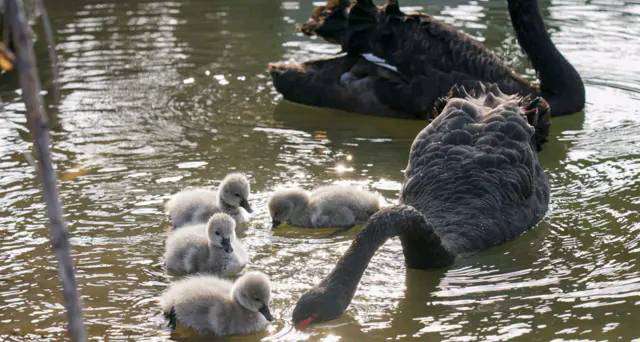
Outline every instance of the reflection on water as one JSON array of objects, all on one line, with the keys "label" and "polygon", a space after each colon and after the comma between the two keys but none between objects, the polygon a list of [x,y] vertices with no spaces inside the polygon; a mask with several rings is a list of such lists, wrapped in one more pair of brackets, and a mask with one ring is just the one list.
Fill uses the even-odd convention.
[{"label": "reflection on water", "polygon": [[[274,281],[274,315],[279,318],[266,333],[237,339],[360,339],[365,338],[476,340],[522,336],[528,339],[640,337],[634,323],[640,315],[640,214],[640,62],[640,4],[630,1],[541,0],[554,41],[585,77],[587,102],[586,112],[554,120],[550,140],[540,156],[553,187],[551,210],[541,225],[518,240],[460,260],[450,269],[428,271],[408,270],[404,268],[399,241],[390,241],[376,254],[346,315],[306,332],[293,331],[288,320],[297,297],[327,274],[358,229],[345,233],[318,232],[311,234],[289,229],[271,231],[265,205],[270,190],[292,184],[308,187],[340,181],[355,183],[383,194],[389,204],[396,201],[410,144],[423,122],[380,118],[284,103],[272,87],[265,69],[267,62],[284,59],[307,59],[338,53],[338,48],[296,33],[292,24],[305,21],[313,6],[308,1],[193,0],[189,1],[98,0],[48,2],[62,60],[63,97],[56,109],[60,114],[53,149],[61,181],[61,193],[71,233],[90,336],[185,338],[166,329],[155,300],[169,281],[162,269],[163,231],[168,226],[161,209],[168,195],[188,185],[214,185],[230,170],[244,170],[251,178],[256,210],[252,224],[242,237],[252,256],[251,268],[267,272]],[[48,243],[43,204],[30,162],[30,144],[15,79],[3,74],[0,90],[3,105],[0,121],[0,338],[58,340],[65,332],[55,264]],[[520,71],[533,76],[515,41],[504,1],[403,1],[406,10],[424,9],[480,39]],[[39,56],[46,59],[46,50],[39,44]]]}]

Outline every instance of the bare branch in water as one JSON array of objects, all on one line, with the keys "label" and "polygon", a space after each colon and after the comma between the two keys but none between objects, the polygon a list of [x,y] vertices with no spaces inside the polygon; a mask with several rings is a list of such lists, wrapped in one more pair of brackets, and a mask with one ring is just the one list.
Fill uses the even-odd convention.
[{"label": "bare branch in water", "polygon": [[66,225],[63,218],[62,205],[58,195],[57,182],[49,148],[50,140],[46,117],[40,92],[41,86],[37,71],[32,39],[30,29],[25,19],[23,11],[17,0],[5,0],[5,18],[10,21],[9,28],[11,32],[15,49],[15,64],[27,112],[27,123],[33,139],[38,161],[38,171],[42,184],[49,222],[49,230],[52,247],[59,263],[58,268],[63,290],[63,294],[69,322],[68,331],[71,341],[86,341],[86,333],[82,317],[82,311],[79,293],[77,289]]},{"label": "bare branch in water", "polygon": [[47,44],[51,70],[54,102],[58,102],[60,98],[59,66],[57,53],[56,52],[52,26],[47,12],[42,0],[36,0],[36,9],[41,18],[45,35],[46,42]]}]

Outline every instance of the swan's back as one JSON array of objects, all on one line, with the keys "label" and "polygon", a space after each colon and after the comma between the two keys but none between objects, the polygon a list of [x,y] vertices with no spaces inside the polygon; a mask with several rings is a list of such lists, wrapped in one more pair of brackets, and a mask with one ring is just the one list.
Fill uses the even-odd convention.
[{"label": "swan's back", "polygon": [[[393,4],[375,11],[351,10],[349,30],[354,30],[346,44],[347,49],[354,48],[363,52],[371,52],[397,66],[400,72],[406,75],[424,76],[434,72],[441,72],[462,80],[467,79],[498,83],[504,91],[511,93],[519,91],[529,87],[527,82],[515,73],[492,52],[479,42],[467,34],[429,15],[419,13],[407,14],[395,9]],[[368,28],[363,30],[364,22],[368,22]],[[355,8],[364,6],[355,5]]]},{"label": "swan's back", "polygon": [[502,243],[517,236],[537,223],[546,214],[549,198],[549,188],[548,181],[535,152],[534,128],[528,124],[521,104],[527,100],[488,91],[476,97],[450,98],[439,116],[418,134],[412,145],[402,193],[402,201],[419,209],[432,224],[446,247],[454,253],[461,253],[479,250]]}]

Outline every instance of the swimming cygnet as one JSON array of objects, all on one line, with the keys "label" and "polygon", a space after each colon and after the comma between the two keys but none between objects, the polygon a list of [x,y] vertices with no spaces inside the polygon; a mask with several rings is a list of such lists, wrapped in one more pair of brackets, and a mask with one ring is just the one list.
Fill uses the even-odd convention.
[{"label": "swimming cygnet", "polygon": [[236,224],[232,217],[223,213],[217,213],[212,216],[206,224],[198,224],[186,226],[170,233],[166,241],[165,262],[167,271],[170,275],[179,276],[200,273],[210,273],[220,275],[231,275],[241,272],[248,262],[248,256],[241,242],[236,238],[235,229]]},{"label": "swimming cygnet", "polygon": [[250,186],[246,177],[240,173],[231,173],[225,177],[216,191],[205,188],[199,188],[184,190],[173,195],[166,204],[166,211],[170,218],[174,229],[188,224],[203,223],[207,221],[212,214],[219,212],[223,212],[232,216],[238,224],[246,222],[248,215],[242,211],[245,211],[251,214],[252,210],[249,204],[248,199],[250,192]]},{"label": "swimming cygnet", "polygon": [[352,186],[338,185],[322,186],[311,193],[298,188],[282,190],[275,192],[270,199],[268,205],[274,228],[285,222],[293,226],[306,227],[337,227],[346,228],[366,222],[370,216],[380,209],[380,199],[378,195]]},{"label": "swimming cygnet", "polygon": [[160,302],[164,314],[169,320],[169,326],[175,329],[177,323],[190,327],[201,333],[207,333],[221,336],[235,334],[248,334],[265,329],[269,322],[274,319],[270,312],[269,306],[271,293],[269,278],[261,272],[248,272],[233,283],[215,276],[205,275],[194,276],[173,283],[170,287],[162,296]]}]

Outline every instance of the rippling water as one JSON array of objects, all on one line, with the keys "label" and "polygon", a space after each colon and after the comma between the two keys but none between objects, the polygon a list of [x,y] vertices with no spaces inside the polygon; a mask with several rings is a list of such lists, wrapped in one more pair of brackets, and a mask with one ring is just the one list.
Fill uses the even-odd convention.
[{"label": "rippling water", "polygon": [[[313,5],[300,1],[237,0],[149,1],[88,0],[84,1],[48,1],[62,64],[63,96],[57,108],[53,145],[90,336],[94,337],[163,339],[188,337],[184,332],[169,332],[154,301],[169,283],[161,267],[164,232],[168,224],[161,209],[168,195],[186,186],[214,185],[231,169],[250,174],[257,213],[243,237],[251,255],[251,268],[268,272],[274,283],[274,315],[279,319],[265,333],[237,339],[375,339],[499,340],[520,336],[531,340],[640,338],[640,265],[640,1],[614,1],[542,0],[542,7],[554,41],[584,77],[587,89],[586,111],[554,120],[550,140],[540,157],[553,185],[551,210],[537,228],[514,241],[458,261],[452,268],[435,271],[406,270],[398,241],[390,241],[375,256],[346,315],[304,333],[293,331],[289,323],[292,308],[299,295],[322,278],[346,249],[354,232],[333,236],[327,231],[271,230],[265,204],[268,194],[277,187],[296,184],[309,188],[324,183],[351,182],[382,193],[390,204],[396,200],[410,144],[423,122],[379,118],[295,105],[281,100],[265,71],[267,62],[285,59],[308,59],[337,52],[336,47],[295,34],[294,25],[307,19]],[[50,251],[40,190],[34,179],[30,140],[15,78],[2,74],[0,88],[0,320],[0,339],[58,339],[64,335],[64,320],[55,262]],[[514,38],[504,1],[402,1],[403,6],[425,10],[477,37],[522,72],[533,75]],[[46,49],[38,42],[38,55],[46,61]]]}]

